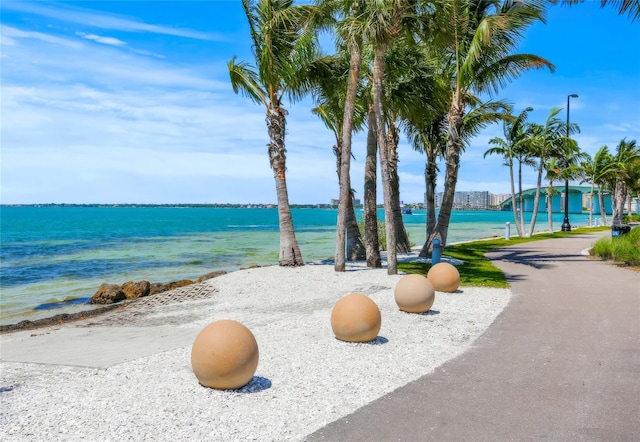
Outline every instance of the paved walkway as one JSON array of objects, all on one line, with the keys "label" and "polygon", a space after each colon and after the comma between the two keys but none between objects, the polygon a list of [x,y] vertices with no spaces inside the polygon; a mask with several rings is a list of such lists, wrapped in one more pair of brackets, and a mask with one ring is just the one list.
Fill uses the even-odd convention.
[{"label": "paved walkway", "polygon": [[522,244],[494,251],[489,258],[507,274],[514,296],[512,301],[472,349],[427,375],[381,398],[309,436],[307,441],[536,441],[640,441],[640,274],[587,258],[581,254],[600,234],[589,234]]}]

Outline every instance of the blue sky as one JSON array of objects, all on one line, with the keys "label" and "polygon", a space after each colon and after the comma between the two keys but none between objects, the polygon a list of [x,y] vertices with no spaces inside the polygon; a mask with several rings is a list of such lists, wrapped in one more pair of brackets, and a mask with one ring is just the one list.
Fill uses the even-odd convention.
[{"label": "blue sky", "polygon": [[[1,203],[276,203],[275,186],[266,151],[267,138],[263,108],[231,91],[226,64],[235,54],[243,61],[251,58],[247,23],[239,1],[109,1],[36,2],[4,0],[0,3],[1,123]],[[592,154],[603,144],[613,149],[622,138],[640,140],[640,25],[610,8],[600,9],[598,0],[572,7],[551,6],[545,23],[531,27],[519,51],[536,54],[551,60],[558,70],[526,73],[498,95],[512,102],[516,113],[528,106],[535,107],[529,121],[543,123],[552,106],[566,108],[567,95],[575,93],[580,97],[571,100],[570,119],[582,128],[576,138],[582,150]],[[338,195],[332,135],[310,111],[311,101],[289,104],[287,140],[289,197],[291,203],[327,203]],[[500,126],[493,126],[477,137],[463,155],[457,189],[508,193],[508,172],[499,157],[482,158],[491,138],[503,134]],[[405,203],[424,200],[424,159],[401,139],[400,152],[401,195]],[[361,197],[363,191],[364,135],[354,139],[353,186]],[[527,170],[523,181],[527,187],[535,184],[534,170]],[[442,192],[442,178],[437,190]]]}]

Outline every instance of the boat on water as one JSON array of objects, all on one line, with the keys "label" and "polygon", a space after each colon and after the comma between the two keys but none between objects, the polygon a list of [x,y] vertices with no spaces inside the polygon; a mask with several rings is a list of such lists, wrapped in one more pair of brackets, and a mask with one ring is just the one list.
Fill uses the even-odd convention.
[{"label": "boat on water", "polygon": [[412,209],[410,208],[403,208],[402,210],[402,214],[407,215],[412,215],[413,213]]}]

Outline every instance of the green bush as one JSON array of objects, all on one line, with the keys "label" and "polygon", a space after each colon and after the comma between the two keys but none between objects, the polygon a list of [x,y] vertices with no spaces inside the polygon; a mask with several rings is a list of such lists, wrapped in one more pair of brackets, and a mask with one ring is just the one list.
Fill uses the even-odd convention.
[{"label": "green bush", "polygon": [[636,266],[640,265],[640,227],[636,227],[627,234],[618,237],[608,238],[602,238],[595,242],[591,250],[591,254],[605,260],[611,260],[629,265]]},{"label": "green bush", "polygon": [[[386,252],[386,226],[385,222],[378,220],[378,225],[377,225],[379,244],[381,250]],[[364,221],[360,220],[357,222],[361,237],[364,239],[366,237],[365,232],[364,225]]]},{"label": "green bush", "polygon": [[591,250],[591,255],[596,256],[604,260],[608,260],[612,258],[611,250],[611,246],[612,238],[601,238],[595,242]]},{"label": "green bush", "polygon": [[628,215],[623,215],[623,223],[640,222],[640,214],[631,214],[630,216]]}]

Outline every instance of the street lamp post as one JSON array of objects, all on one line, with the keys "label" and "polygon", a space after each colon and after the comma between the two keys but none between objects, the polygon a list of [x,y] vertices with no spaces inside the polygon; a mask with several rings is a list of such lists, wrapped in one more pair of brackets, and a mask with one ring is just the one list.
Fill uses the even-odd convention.
[{"label": "street lamp post", "polygon": [[[569,194],[569,181],[567,176],[565,179],[565,185],[564,208],[564,218],[563,223],[561,229],[563,231],[571,231],[571,226],[569,220],[568,208]],[[578,98],[578,94],[571,94],[567,96],[567,107],[566,130],[567,142],[569,142],[570,122],[570,98]]]}]

